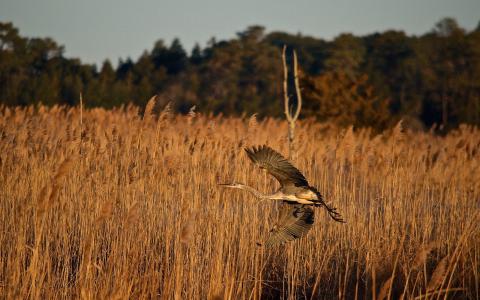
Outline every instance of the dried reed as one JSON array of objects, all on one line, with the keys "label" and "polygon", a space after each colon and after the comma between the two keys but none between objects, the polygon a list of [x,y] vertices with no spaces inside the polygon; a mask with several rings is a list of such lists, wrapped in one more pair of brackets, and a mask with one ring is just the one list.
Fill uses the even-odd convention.
[{"label": "dried reed", "polygon": [[207,117],[192,110],[186,117],[172,114],[170,105],[160,110],[156,98],[151,98],[142,118],[134,106],[110,110],[55,107],[5,108],[0,112],[0,298],[117,298],[207,299],[213,297],[228,299],[304,299],[371,299],[379,292],[377,299],[452,297],[473,300],[479,296],[480,234],[475,225],[479,222],[480,176],[480,129],[466,125],[442,137],[420,132],[412,133],[400,124],[394,129],[374,136],[369,129],[342,129],[306,120],[296,122],[296,164],[332,205],[338,208],[348,221],[343,227],[331,222],[321,210],[317,210],[315,225],[305,238],[270,250],[259,250],[254,243],[264,238],[277,216],[277,207],[269,202],[258,202],[244,193],[218,189],[217,183],[233,178],[269,193],[278,186],[275,180],[256,172],[241,149],[252,144],[267,144],[285,154],[289,152],[285,139],[286,123],[273,119]]}]

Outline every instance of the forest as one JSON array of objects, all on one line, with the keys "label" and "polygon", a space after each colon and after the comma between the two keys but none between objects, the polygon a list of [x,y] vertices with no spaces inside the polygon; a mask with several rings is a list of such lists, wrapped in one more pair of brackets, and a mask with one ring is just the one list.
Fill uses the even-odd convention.
[{"label": "forest", "polygon": [[158,95],[163,106],[170,102],[175,112],[186,113],[194,106],[198,112],[238,116],[256,114],[260,117],[282,117],[283,85],[282,48],[286,44],[289,55],[294,48],[299,56],[300,78],[304,103],[301,118],[314,118],[321,122],[332,122],[340,126],[370,127],[381,130],[403,120],[405,125],[417,131],[434,127],[444,131],[457,127],[462,123],[480,125],[480,25],[470,31],[463,28],[453,18],[444,18],[432,26],[431,30],[420,36],[407,35],[404,31],[391,30],[360,36],[344,33],[330,40],[283,32],[267,32],[263,26],[251,26],[240,32],[233,39],[218,41],[213,37],[204,48],[197,45],[188,53],[178,38],[167,44],[160,39],[136,60],[129,58],[119,60],[116,66],[106,59],[101,66],[83,63],[80,59],[64,57],[64,48],[51,38],[33,38],[21,36],[13,23],[0,23],[0,102],[1,106],[56,105],[74,106],[79,104],[79,96],[82,92],[84,106],[109,108],[132,104],[143,108],[151,95]]}]

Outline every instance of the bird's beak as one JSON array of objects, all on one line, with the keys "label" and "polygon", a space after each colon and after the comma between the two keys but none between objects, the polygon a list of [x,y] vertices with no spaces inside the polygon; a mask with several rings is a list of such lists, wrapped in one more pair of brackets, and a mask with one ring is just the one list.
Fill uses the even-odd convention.
[{"label": "bird's beak", "polygon": [[235,183],[237,182],[233,182],[231,183],[217,183],[217,185],[222,186],[229,188],[231,188],[240,189],[241,188],[241,184]]},{"label": "bird's beak", "polygon": [[234,187],[233,184],[227,183],[218,183],[217,185],[221,186],[230,187]]}]

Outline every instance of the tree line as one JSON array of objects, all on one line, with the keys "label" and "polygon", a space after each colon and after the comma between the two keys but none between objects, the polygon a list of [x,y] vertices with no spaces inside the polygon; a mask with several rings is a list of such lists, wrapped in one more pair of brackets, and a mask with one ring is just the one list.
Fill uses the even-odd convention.
[{"label": "tree line", "polygon": [[164,104],[170,102],[176,111],[186,113],[194,105],[198,111],[232,115],[257,113],[261,116],[281,117],[283,113],[282,100],[283,69],[281,61],[281,52],[284,45],[296,50],[299,58],[300,80],[304,101],[303,117],[310,117],[343,125],[369,126],[381,129],[402,119],[419,128],[426,128],[436,124],[445,129],[455,128],[462,123],[480,125],[480,25],[468,32],[450,17],[441,20],[428,32],[420,36],[410,36],[401,31],[392,30],[361,36],[344,33],[329,41],[304,35],[281,32],[266,32],[263,26],[250,26],[230,40],[217,41],[213,37],[204,48],[196,45],[189,54],[177,38],[168,45],[161,40],[157,41],[151,50],[146,51],[135,61],[129,58],[120,60],[116,68],[107,60],[99,67],[83,63],[78,59],[64,58],[64,48],[49,38],[23,38],[12,23],[0,23],[0,103],[8,106],[44,104],[78,105],[80,92],[86,107],[112,107],[130,103],[143,107],[151,96],[157,94]]}]

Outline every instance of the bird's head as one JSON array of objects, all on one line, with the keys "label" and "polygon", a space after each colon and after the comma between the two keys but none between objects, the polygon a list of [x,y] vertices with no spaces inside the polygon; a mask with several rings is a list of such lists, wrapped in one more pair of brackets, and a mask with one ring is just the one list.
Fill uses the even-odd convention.
[{"label": "bird's head", "polygon": [[243,185],[239,183],[234,182],[230,183],[220,183],[217,185],[222,186],[230,188],[241,188]]}]

